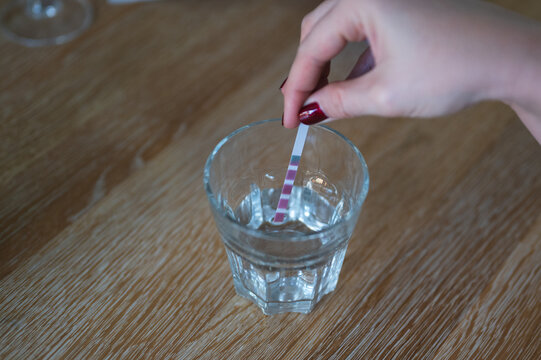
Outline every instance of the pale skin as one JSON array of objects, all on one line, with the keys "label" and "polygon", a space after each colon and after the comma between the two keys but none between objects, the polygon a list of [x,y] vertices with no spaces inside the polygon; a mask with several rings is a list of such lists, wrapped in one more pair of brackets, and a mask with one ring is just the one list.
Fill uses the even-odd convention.
[{"label": "pale skin", "polygon": [[[296,56],[282,90],[284,97],[284,127],[293,128],[299,125],[299,111],[304,104],[318,103],[321,109],[331,120],[366,115],[418,117],[432,117],[452,113],[483,100],[498,100],[510,105],[534,137],[541,143],[541,23],[485,2],[469,0],[326,0],[302,20],[301,39]],[[329,83],[327,79],[329,62],[350,42],[357,42],[367,40],[371,48],[360,57],[347,80]]]}]

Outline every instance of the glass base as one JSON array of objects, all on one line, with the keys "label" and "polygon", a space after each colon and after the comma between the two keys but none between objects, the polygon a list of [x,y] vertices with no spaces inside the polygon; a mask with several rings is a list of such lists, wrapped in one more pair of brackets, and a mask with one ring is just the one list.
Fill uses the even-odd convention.
[{"label": "glass base", "polygon": [[234,284],[237,294],[250,300],[260,308],[264,314],[269,315],[287,312],[297,312],[307,314],[311,312],[324,295],[331,293],[336,287],[346,248],[342,248],[317,264],[301,269],[289,269],[285,267],[277,267],[252,263],[230,250],[226,248],[233,276]]},{"label": "glass base", "polygon": [[88,28],[92,22],[93,16],[92,5],[86,0],[78,0],[34,1],[35,6],[30,6],[28,1],[22,0],[13,0],[4,6],[0,14],[0,27],[4,36],[10,40],[28,47],[32,47],[54,45],[65,43],[75,38]]}]

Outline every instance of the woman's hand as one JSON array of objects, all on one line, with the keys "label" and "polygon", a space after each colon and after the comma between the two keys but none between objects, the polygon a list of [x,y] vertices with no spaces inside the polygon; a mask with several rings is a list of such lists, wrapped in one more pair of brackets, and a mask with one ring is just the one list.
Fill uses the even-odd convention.
[{"label": "woman's hand", "polygon": [[[282,88],[284,96],[284,126],[291,128],[298,126],[300,120],[310,125],[326,118],[336,119],[365,115],[428,117],[442,115],[457,111],[473,103],[488,99],[502,100],[513,107],[537,139],[541,142],[541,27],[538,23],[488,3],[470,0],[327,0],[305,17],[302,23],[300,45],[286,82]],[[347,80],[328,84],[327,79],[330,61],[350,42],[357,42],[367,39],[371,47],[361,56]]]}]

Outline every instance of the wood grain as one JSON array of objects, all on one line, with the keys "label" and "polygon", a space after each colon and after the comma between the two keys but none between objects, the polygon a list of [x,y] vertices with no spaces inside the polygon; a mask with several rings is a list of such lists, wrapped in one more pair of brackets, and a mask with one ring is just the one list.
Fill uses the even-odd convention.
[{"label": "wood grain", "polygon": [[[278,90],[295,53],[301,17],[316,5],[316,1],[189,1],[120,6],[98,2],[96,21],[85,35],[61,47],[26,49],[0,39],[0,280],[0,358],[167,358],[176,359],[253,358],[298,359],[541,359],[541,149],[510,109],[499,103],[484,103],[448,117],[433,119],[389,119],[369,117],[332,123],[358,146],[368,162],[371,178],[370,192],[349,247],[336,291],[326,296],[311,314],[263,315],[254,305],[235,294],[225,252],[215,228],[202,186],[203,162],[219,140],[233,130],[252,121],[280,116],[282,100]],[[353,45],[335,61],[331,76],[337,79],[345,75],[361,48]],[[516,3],[501,0],[500,4],[541,20],[541,5],[533,0]]]}]

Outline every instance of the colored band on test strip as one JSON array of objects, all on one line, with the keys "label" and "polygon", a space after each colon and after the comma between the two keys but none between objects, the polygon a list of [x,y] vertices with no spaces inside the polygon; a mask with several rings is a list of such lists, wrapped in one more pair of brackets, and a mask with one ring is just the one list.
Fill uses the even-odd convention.
[{"label": "colored band on test strip", "polygon": [[281,223],[284,221],[287,210],[289,200],[300,161],[308,130],[308,126],[300,123],[297,133],[294,146],[286,175],[273,221],[275,223]]}]

